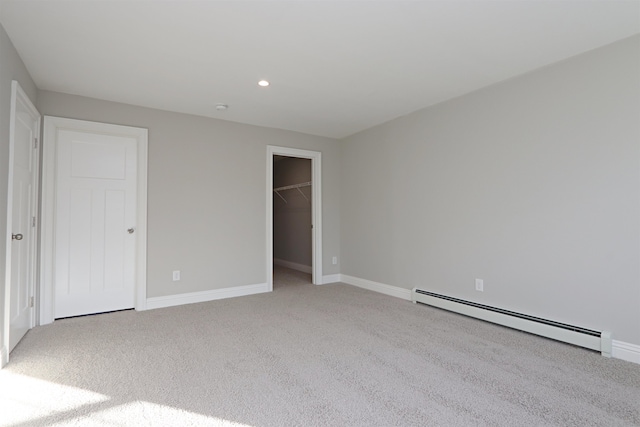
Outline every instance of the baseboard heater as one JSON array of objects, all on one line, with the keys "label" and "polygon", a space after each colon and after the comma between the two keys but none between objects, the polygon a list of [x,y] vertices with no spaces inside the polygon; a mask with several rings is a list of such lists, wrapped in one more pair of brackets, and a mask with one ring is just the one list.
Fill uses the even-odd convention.
[{"label": "baseboard heater", "polygon": [[434,293],[416,288],[412,292],[412,302],[433,306],[515,329],[598,351],[605,357],[611,357],[612,342],[611,333],[606,331],[597,331],[502,309]]}]

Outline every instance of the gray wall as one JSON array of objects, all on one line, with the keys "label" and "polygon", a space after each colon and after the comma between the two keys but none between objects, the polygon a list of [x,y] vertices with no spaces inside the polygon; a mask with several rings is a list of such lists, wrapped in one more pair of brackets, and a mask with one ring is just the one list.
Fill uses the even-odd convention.
[{"label": "gray wall", "polygon": [[[2,26],[0,26],[0,234],[3,238],[0,248],[0,279],[4,284],[6,249],[4,238],[7,234],[7,207],[9,155],[9,138],[11,95],[11,86],[12,80],[17,80],[32,102],[36,103],[36,88],[34,83]],[[4,305],[5,288],[0,290],[0,344],[4,343],[5,321]]]},{"label": "gray wall", "polygon": [[[384,124],[345,139],[342,146],[342,273],[404,288],[420,287],[433,291],[587,327],[613,331],[615,339],[640,345],[640,73],[640,36],[636,36]],[[484,279],[485,292],[475,292],[474,278]]]},{"label": "gray wall", "polygon": [[[274,224],[273,240],[274,244],[274,258],[308,266],[312,266],[312,242],[311,227],[312,223],[311,202],[312,187],[304,187],[299,189],[309,198],[308,202],[297,189],[286,190],[280,193],[287,200],[286,204],[275,192],[273,197],[274,214],[273,218]],[[311,159],[292,158],[290,157],[274,162],[273,177],[274,188],[307,182],[311,181]]]},{"label": "gray wall", "polygon": [[[274,145],[320,151],[323,159],[323,231],[324,257],[323,274],[338,274],[337,266],[331,265],[331,256],[339,251],[339,182],[339,143],[335,140],[297,133],[145,108],[41,90],[38,95],[38,106],[41,114],[148,128],[149,132],[148,195],[148,298],[266,282],[266,145]],[[172,270],[181,270],[181,282],[172,282]]]}]

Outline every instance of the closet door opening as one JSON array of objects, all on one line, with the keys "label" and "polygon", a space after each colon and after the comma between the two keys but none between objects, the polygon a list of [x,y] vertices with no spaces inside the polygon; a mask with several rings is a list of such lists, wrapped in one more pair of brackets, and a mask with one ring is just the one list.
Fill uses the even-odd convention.
[{"label": "closet door opening", "polygon": [[274,290],[274,271],[279,277],[277,283],[283,285],[299,285],[305,283],[322,284],[322,234],[321,201],[321,153],[317,152],[283,147],[267,146],[267,180],[266,263],[267,282],[270,290]]},{"label": "closet door opening", "polygon": [[312,197],[313,185],[311,173],[311,159],[276,155],[273,158],[273,288],[297,286],[312,283],[311,279],[313,262],[312,257]]}]

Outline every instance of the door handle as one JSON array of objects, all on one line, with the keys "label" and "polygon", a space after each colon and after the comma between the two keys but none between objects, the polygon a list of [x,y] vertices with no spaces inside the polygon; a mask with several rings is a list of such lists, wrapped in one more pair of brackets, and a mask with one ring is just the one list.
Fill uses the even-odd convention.
[{"label": "door handle", "polygon": [[135,230],[134,228],[130,228],[128,230],[127,228],[127,232],[130,234],[133,234]]},{"label": "door handle", "polygon": [[12,234],[12,240],[17,240],[19,241],[23,239],[23,234],[17,233],[19,234]]}]

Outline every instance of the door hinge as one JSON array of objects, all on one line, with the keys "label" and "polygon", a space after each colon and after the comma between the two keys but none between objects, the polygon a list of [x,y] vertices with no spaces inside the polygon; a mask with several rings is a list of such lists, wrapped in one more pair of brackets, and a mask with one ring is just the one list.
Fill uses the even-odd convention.
[{"label": "door hinge", "polygon": [[38,147],[38,138],[36,138],[38,137],[34,138],[34,148],[37,149]]},{"label": "door hinge", "polygon": [[36,216],[32,217],[32,227],[35,227],[36,225],[36,217],[34,217]]},{"label": "door hinge", "polygon": [[34,306],[34,298],[32,295],[30,298],[30,307],[33,308]]}]

